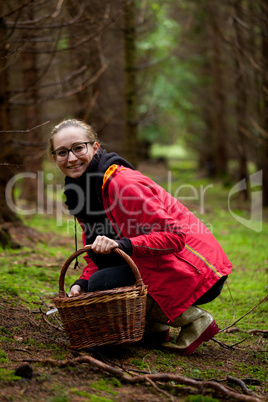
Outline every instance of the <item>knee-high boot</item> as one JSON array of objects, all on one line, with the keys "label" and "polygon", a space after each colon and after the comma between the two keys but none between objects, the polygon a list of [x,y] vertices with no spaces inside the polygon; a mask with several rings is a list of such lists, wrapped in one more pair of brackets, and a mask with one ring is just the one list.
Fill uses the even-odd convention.
[{"label": "knee-high boot", "polygon": [[[148,319],[146,315],[146,324],[145,329],[144,338],[148,340],[150,339],[154,342],[161,344],[164,342],[168,342],[169,340],[169,325],[167,325],[167,318],[164,314],[161,321],[161,318],[160,321],[153,314],[153,318],[150,315]],[[154,305],[157,305],[154,300],[150,297],[148,297],[147,300],[146,307],[146,311],[147,313],[153,310]]]},{"label": "knee-high boot", "polygon": [[191,306],[185,311],[176,320],[171,323],[171,326],[180,326],[181,330],[175,344],[168,342],[162,344],[162,346],[170,350],[174,351],[178,351],[180,354],[187,355],[191,354],[203,341],[208,341],[219,332],[219,328],[218,328],[212,315],[206,311],[199,308],[195,306]]},{"label": "knee-high boot", "polygon": [[[191,306],[172,322],[169,323],[169,325],[176,328],[181,327],[181,330],[175,344],[168,342],[163,343],[162,346],[170,350],[178,352],[183,355],[188,355],[194,351],[202,342],[209,340],[219,332],[219,330],[212,315],[209,313],[195,306]],[[157,303],[155,303],[148,315],[147,319],[167,325],[168,319]]]}]

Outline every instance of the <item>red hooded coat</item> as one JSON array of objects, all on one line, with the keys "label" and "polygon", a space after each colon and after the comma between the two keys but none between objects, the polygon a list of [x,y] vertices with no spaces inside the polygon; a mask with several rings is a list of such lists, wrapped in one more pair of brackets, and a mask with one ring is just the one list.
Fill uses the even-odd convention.
[{"label": "red hooded coat", "polygon": [[[207,227],[176,199],[149,178],[135,170],[112,164],[106,172],[103,179],[102,196],[104,209],[107,216],[120,238],[127,237],[131,240],[133,251],[131,257],[135,262],[139,269],[144,282],[148,287],[149,294],[155,299],[169,319],[173,321],[216,283],[223,276],[227,275],[231,272],[232,266],[222,248]],[[88,263],[83,272],[80,279],[88,279],[98,268],[89,258],[85,257]],[[85,234],[83,238],[85,245]]]}]

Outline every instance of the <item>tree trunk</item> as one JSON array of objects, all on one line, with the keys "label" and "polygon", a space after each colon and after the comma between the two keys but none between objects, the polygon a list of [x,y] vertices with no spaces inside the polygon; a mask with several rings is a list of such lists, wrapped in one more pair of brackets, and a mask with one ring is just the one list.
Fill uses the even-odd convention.
[{"label": "tree trunk", "polygon": [[8,97],[8,71],[5,64],[8,63],[6,45],[6,27],[3,19],[1,17],[0,22],[0,97],[0,131],[5,131],[0,133],[1,143],[1,151],[0,174],[0,223],[13,221],[17,219],[16,215],[11,210],[6,203],[5,196],[5,189],[7,184],[13,175],[13,171],[16,161],[14,161],[14,153],[12,147],[11,134],[6,132],[10,130],[10,121]]},{"label": "tree trunk", "polygon": [[[11,134],[7,133],[10,129],[10,113],[8,99],[8,71],[5,65],[8,63],[6,41],[6,27],[3,18],[0,18],[0,94],[0,130],[1,148],[0,171],[0,244],[5,247],[5,246],[12,245],[12,241],[5,224],[8,223],[18,221],[18,217],[9,207],[5,198],[5,190],[7,185],[13,174],[14,166],[17,162],[15,154],[12,149]],[[0,2],[0,13],[2,16],[2,8]]]},{"label": "tree trunk", "polygon": [[222,57],[222,48],[221,39],[219,36],[218,28],[220,25],[220,19],[218,5],[213,0],[209,0],[207,9],[208,13],[212,54],[212,71],[213,101],[212,109],[213,117],[212,115],[214,140],[214,153],[216,172],[217,177],[226,177],[228,168],[227,150],[228,136],[227,138],[226,110],[226,106],[224,82],[224,73]]},{"label": "tree trunk", "polygon": [[262,45],[262,86],[263,106],[262,139],[263,137],[262,152],[262,157],[263,179],[263,205],[268,207],[268,33],[268,10],[267,1],[261,0],[261,9],[262,23],[261,27]]},{"label": "tree trunk", "polygon": [[[202,112],[202,119],[205,125],[204,133],[202,133],[202,140],[199,145],[198,151],[199,155],[199,166],[201,171],[204,171],[207,176],[212,179],[216,177],[217,174],[215,160],[214,132],[214,120],[213,116],[211,112],[214,104],[214,100],[211,86],[203,86],[201,93],[198,93],[198,99],[202,98],[203,101],[201,110]],[[203,30],[201,35],[199,37],[201,54],[203,55],[202,67],[198,67],[201,69],[201,73],[203,77],[209,77],[211,74],[211,61],[208,55],[209,51],[210,36],[208,30]]]},{"label": "tree trunk", "polygon": [[248,98],[248,108],[251,112],[250,120],[248,120],[250,137],[250,155],[254,161],[258,170],[261,169],[261,141],[259,137],[256,133],[256,129],[254,126],[254,121],[260,122],[262,119],[262,92],[260,60],[260,43],[259,39],[260,35],[260,27],[257,22],[259,17],[259,6],[258,2],[252,2],[252,0],[247,0],[247,6],[249,17],[249,33],[248,44],[250,57],[253,62],[251,67],[250,86],[250,92]]},{"label": "tree trunk", "polygon": [[[22,52],[23,85],[25,92],[25,123],[26,129],[31,129],[40,124],[39,118],[38,95],[36,84],[38,76],[37,69],[37,59],[34,42],[27,41],[28,34],[26,29],[24,40],[27,44]],[[24,145],[22,154],[24,167],[25,171],[36,173],[42,170],[42,164],[44,149],[42,146],[42,139],[41,132],[37,130],[28,132],[26,139],[28,145]],[[30,203],[36,203],[38,198],[38,185],[37,180],[29,179],[25,179],[23,182],[20,198],[25,200]],[[33,7],[27,7],[24,14],[26,20],[33,20],[34,18]]]},{"label": "tree trunk", "polygon": [[136,5],[135,0],[130,1],[124,0],[125,20],[124,41],[125,39],[125,105],[126,115],[125,148],[126,146],[125,154],[126,158],[135,166],[137,159],[137,105],[136,74]]},{"label": "tree trunk", "polygon": [[[247,156],[246,145],[246,139],[244,133],[248,128],[247,119],[247,76],[245,62],[243,54],[245,50],[245,45],[241,27],[238,22],[238,19],[243,20],[241,0],[236,0],[234,3],[234,13],[235,17],[234,26],[235,38],[234,57],[236,68],[236,112],[237,134],[237,146],[239,166],[239,174],[238,181],[245,179],[247,184],[248,182]],[[249,199],[248,188],[247,188],[240,192],[244,200]]]},{"label": "tree trunk", "polygon": [[[89,65],[91,66],[92,76],[93,74],[94,64],[95,58],[93,61],[91,56],[94,52],[92,48],[92,41],[83,46],[76,47],[77,34],[75,25],[73,28],[68,30],[68,43],[70,47],[71,45],[70,56],[68,62],[71,66],[68,66],[70,71],[75,71],[84,66],[88,67]],[[74,108],[73,113],[76,118],[87,121],[90,114],[89,108],[91,104],[90,98],[89,89],[85,89],[85,90],[77,92],[74,96],[75,100],[73,107]],[[80,5],[72,0],[68,0],[66,3],[68,13],[73,19],[77,15]],[[84,35],[88,34],[90,29],[90,23],[89,26],[84,27]],[[83,14],[88,15],[89,10],[85,9]],[[97,54],[95,50],[96,58]]]}]

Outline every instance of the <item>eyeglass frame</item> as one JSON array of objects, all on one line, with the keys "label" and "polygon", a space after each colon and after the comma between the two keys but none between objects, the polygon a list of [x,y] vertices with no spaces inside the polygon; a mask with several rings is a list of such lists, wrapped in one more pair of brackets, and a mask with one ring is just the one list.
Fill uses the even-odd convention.
[{"label": "eyeglass frame", "polygon": [[62,149],[67,151],[67,156],[66,158],[59,161],[57,159],[56,155],[56,151],[60,150],[61,148],[60,146],[58,149],[57,149],[51,152],[51,154],[55,157],[56,161],[61,162],[62,162],[68,159],[69,157],[69,153],[72,152],[75,156],[79,156],[80,155],[76,155],[72,148],[73,148],[73,146],[81,144],[85,144],[86,146],[86,152],[80,156],[87,154],[88,150],[87,144],[93,144],[97,141],[90,140],[92,141],[82,142],[78,142],[73,144],[71,148],[67,149],[69,148],[62,147],[63,148]]}]

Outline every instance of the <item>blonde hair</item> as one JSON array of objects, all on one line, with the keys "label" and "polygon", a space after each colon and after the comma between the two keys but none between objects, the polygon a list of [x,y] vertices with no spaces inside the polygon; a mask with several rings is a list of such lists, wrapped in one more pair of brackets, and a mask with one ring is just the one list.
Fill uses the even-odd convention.
[{"label": "blonde hair", "polygon": [[85,122],[77,119],[67,119],[69,120],[64,120],[54,127],[54,128],[51,133],[49,140],[49,156],[53,152],[54,148],[53,140],[55,135],[62,129],[70,127],[75,127],[80,128],[85,131],[86,134],[89,141],[99,142],[98,136],[93,127],[89,125]]}]

